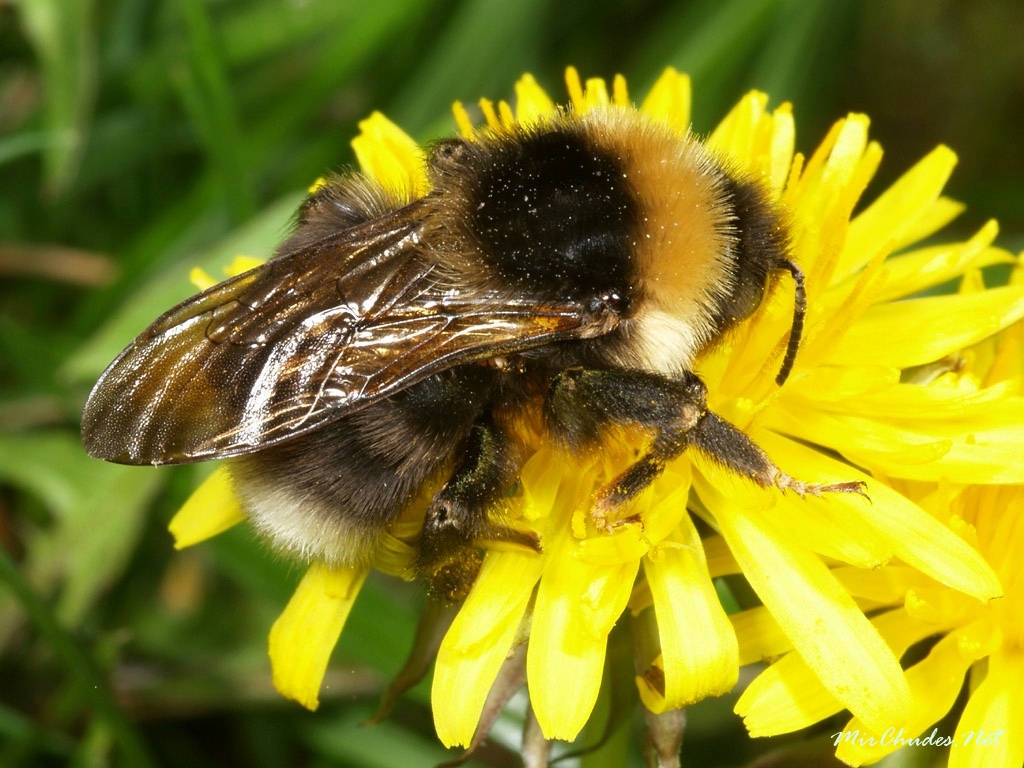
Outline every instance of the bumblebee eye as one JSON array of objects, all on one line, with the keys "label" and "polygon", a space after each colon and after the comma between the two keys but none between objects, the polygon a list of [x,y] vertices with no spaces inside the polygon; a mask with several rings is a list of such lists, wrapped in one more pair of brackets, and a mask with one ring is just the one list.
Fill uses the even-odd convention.
[{"label": "bumblebee eye", "polygon": [[612,291],[603,295],[601,299],[608,308],[617,314],[621,315],[625,314],[629,310],[631,303],[630,297],[623,295],[616,291]]},{"label": "bumblebee eye", "polygon": [[622,316],[627,313],[631,303],[630,298],[621,294],[616,291],[611,291],[592,298],[588,304],[588,310],[593,313],[597,313],[603,310],[609,311],[616,315]]}]

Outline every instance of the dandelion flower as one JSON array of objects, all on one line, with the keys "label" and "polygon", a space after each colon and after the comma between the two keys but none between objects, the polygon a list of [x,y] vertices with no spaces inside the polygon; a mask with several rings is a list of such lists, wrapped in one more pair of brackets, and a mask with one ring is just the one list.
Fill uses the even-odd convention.
[{"label": "dandelion flower", "polygon": [[[945,454],[960,453],[950,462],[963,466],[918,479],[925,469],[910,473],[912,479],[890,479],[889,483],[969,542],[991,564],[1003,586],[1003,597],[983,604],[897,563],[870,571],[842,568],[836,573],[851,595],[873,611],[872,622],[899,657],[914,644],[924,643],[929,649],[907,665],[911,704],[903,727],[871,728],[855,717],[833,736],[839,758],[854,766],[872,762],[905,745],[948,747],[951,768],[975,766],[1014,768],[1024,763],[1024,740],[1019,727],[1024,720],[1024,569],[1017,554],[1024,545],[1024,486],[1016,473],[1019,458],[999,468],[997,455],[1020,444],[1024,406],[1024,323],[1020,322],[938,363],[907,373],[935,412],[948,409],[949,435],[955,434],[958,411],[972,402],[986,402],[987,417],[974,416],[960,425],[961,434]],[[802,662],[792,655],[783,655],[747,689],[738,706],[752,731],[764,735],[796,730],[840,711],[843,705],[827,694]],[[937,724],[955,706],[964,684],[970,682],[970,693],[953,733],[940,733]],[[959,297],[979,296],[987,292],[975,270],[964,275]],[[1018,262],[1008,288],[1024,286],[1024,266]],[[795,701],[786,689],[802,691],[801,701]],[[991,460],[987,475],[980,465]]]},{"label": "dandelion flower", "polygon": [[[1024,316],[1024,285],[947,297],[909,298],[923,289],[1010,256],[993,246],[994,224],[964,242],[916,247],[960,211],[941,191],[956,160],[949,149],[938,147],[866,207],[860,200],[882,157],[862,114],[841,119],[808,157],[797,153],[791,106],[768,109],[766,95],[754,92],[743,98],[709,136],[705,145],[723,164],[761,183],[788,219],[794,259],[806,274],[808,302],[804,340],[790,377],[781,387],[774,382],[792,325],[792,292],[773,290],[757,311],[699,358],[695,368],[708,387],[709,408],[748,434],[785,473],[816,483],[864,482],[865,493],[800,497],[750,483],[693,451],[674,461],[616,520],[597,521],[590,513],[593,494],[631,463],[639,436],[625,433],[599,456],[571,457],[538,439],[510,508],[515,527],[536,533],[543,551],[490,544],[463,601],[445,614],[450,623],[438,645],[424,641],[396,690],[426,669],[436,647],[432,695],[436,731],[445,745],[475,746],[519,681],[527,684],[535,733],[543,739],[574,740],[592,713],[605,665],[609,633],[618,621],[634,624],[637,691],[652,718],[651,748],[670,753],[682,727],[673,712],[735,686],[741,664],[790,649],[827,698],[875,730],[911,721],[913,691],[886,632],[864,614],[867,609],[844,581],[842,571],[897,567],[981,610],[1004,589],[980,551],[894,484],[898,480],[992,484],[1022,482],[1024,434],[1000,392],[944,392],[903,380],[903,371],[933,363],[992,336]],[[274,681],[283,694],[313,708],[327,660],[367,571],[314,562],[270,636]],[[593,110],[637,110],[685,138],[690,129],[690,81],[669,69],[636,108],[623,79],[582,81],[569,69],[567,115],[580,120]],[[373,114],[353,143],[361,168],[387,188],[425,193],[424,151],[381,114]],[[458,104],[454,118],[465,139],[546,122],[560,109],[530,76],[517,82],[515,103],[480,101],[481,126]],[[409,577],[425,501],[396,523],[375,569]],[[719,602],[712,578],[741,572],[764,603],[759,613],[729,618]],[[197,498],[229,498],[230,475],[217,471]],[[226,520],[211,514],[210,534],[238,518],[237,505],[225,500]],[[199,500],[190,506],[189,543],[202,537],[195,523]]]}]

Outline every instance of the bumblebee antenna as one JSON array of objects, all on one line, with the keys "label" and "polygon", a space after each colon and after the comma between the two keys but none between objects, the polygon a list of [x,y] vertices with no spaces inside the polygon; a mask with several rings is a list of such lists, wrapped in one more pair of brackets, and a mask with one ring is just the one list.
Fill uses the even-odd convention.
[{"label": "bumblebee antenna", "polygon": [[775,264],[775,268],[787,270],[791,275],[795,283],[794,314],[784,359],[779,372],[776,377],[776,384],[780,386],[786,381],[792,369],[800,343],[802,334],[806,309],[806,297],[804,281],[805,277],[801,269],[792,261],[786,258],[779,258]]}]

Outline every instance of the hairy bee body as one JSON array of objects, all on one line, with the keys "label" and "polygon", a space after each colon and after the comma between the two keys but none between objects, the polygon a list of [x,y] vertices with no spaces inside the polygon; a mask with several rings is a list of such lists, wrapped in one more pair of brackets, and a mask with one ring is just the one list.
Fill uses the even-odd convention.
[{"label": "hairy bee body", "polygon": [[626,110],[607,108],[580,118],[564,116],[471,141],[451,140],[436,144],[427,162],[433,190],[418,200],[396,197],[360,175],[333,179],[303,204],[296,230],[267,264],[196,296],[166,313],[121,354],[98,382],[82,415],[85,444],[94,456],[129,463],[170,463],[229,457],[238,492],[259,527],[286,549],[336,563],[371,559],[389,525],[431,477],[444,480],[428,508],[420,543],[420,568],[429,577],[481,539],[511,539],[539,547],[494,518],[525,457],[512,424],[524,409],[539,414],[549,436],[574,451],[598,450],[608,426],[634,424],[651,434],[649,450],[595,498],[595,507],[621,506],[651,482],[667,461],[692,446],[758,483],[810,490],[852,490],[845,486],[805,486],[782,474],[750,439],[706,409],[704,384],[691,370],[695,356],[758,306],[773,270],[786,269],[797,279],[796,313],[780,381],[794,362],[803,310],[802,274],[788,259],[785,223],[759,184],[728,171],[698,142]]},{"label": "hairy bee body", "polygon": [[492,405],[497,373],[480,366],[464,366],[434,375],[382,401],[371,404],[320,429],[263,450],[229,460],[235,487],[256,526],[279,546],[302,557],[336,562],[356,562],[372,557],[386,528],[434,475],[450,467],[483,411]]}]

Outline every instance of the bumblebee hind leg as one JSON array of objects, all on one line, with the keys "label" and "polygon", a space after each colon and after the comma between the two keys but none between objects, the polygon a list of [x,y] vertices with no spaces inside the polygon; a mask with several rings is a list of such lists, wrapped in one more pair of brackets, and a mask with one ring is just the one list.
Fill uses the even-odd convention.
[{"label": "bumblebee hind leg", "polygon": [[660,475],[666,464],[691,446],[735,473],[765,487],[773,486],[801,494],[818,495],[825,492],[863,492],[862,484],[856,482],[819,485],[796,480],[780,470],[761,449],[741,431],[706,409],[706,386],[695,373],[687,372],[674,379],[655,374],[635,371],[570,369],[556,376],[549,391],[545,408],[551,428],[576,449],[598,439],[602,429],[611,424],[636,424],[651,431],[653,439],[646,453],[596,494],[593,511],[594,522],[600,526],[615,518],[614,512],[646,488]]}]

